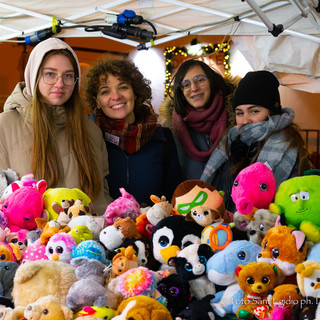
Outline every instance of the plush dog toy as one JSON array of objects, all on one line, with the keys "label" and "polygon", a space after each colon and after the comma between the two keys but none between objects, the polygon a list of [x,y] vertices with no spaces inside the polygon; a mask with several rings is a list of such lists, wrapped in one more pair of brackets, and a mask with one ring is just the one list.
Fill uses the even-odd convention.
[{"label": "plush dog toy", "polygon": [[22,306],[24,307],[31,303],[35,302],[40,297],[49,295],[53,295],[60,299],[64,303],[68,292],[71,286],[77,279],[75,275],[75,268],[63,262],[49,261],[38,261],[30,261],[20,265],[15,274],[12,293],[13,301],[15,306]]},{"label": "plush dog toy", "polygon": [[253,216],[256,209],[268,209],[270,203],[273,201],[276,190],[276,181],[272,172],[268,166],[264,163],[256,162],[241,170],[235,179],[233,183],[231,196],[238,212],[244,215],[249,219]]},{"label": "plush dog toy", "polygon": [[130,216],[125,218],[118,218],[114,221],[113,225],[108,226],[101,231],[99,237],[100,242],[104,245],[107,250],[113,250],[120,247],[125,240],[130,239],[140,239],[141,236],[137,229],[136,225],[134,221]]},{"label": "plush dog toy", "polygon": [[287,222],[289,225],[304,232],[308,241],[316,242],[320,242],[320,216],[318,210],[320,203],[319,191],[320,187],[320,175],[311,174],[309,175],[301,176],[289,179],[281,183],[275,195],[274,204],[270,205],[270,210],[278,214],[284,213]]},{"label": "plush dog toy", "polygon": [[278,215],[274,213],[267,209],[257,209],[254,215],[254,219],[249,220],[243,215],[236,211],[234,215],[234,219],[235,227],[240,230],[246,232],[248,240],[249,240],[260,245],[267,232],[270,228],[274,227],[277,219]]},{"label": "plush dog toy", "polygon": [[140,214],[140,206],[136,199],[123,188],[119,188],[120,192],[122,196],[118,198],[108,205],[107,207],[104,215],[107,223],[107,225],[113,225],[117,218],[121,218],[123,219],[127,217],[131,217],[134,222],[136,219]]},{"label": "plush dog toy", "polygon": [[303,232],[287,226],[286,225],[282,225],[284,216],[280,215],[277,220],[275,226],[268,231],[261,244],[262,249],[258,256],[258,261],[270,263],[274,263],[281,269],[283,278],[283,283],[289,283],[296,284],[296,280],[295,269],[298,264],[306,260],[307,252],[306,236]]},{"label": "plush dog toy", "polygon": [[138,267],[136,251],[134,250],[133,246],[129,246],[126,248],[120,248],[120,252],[113,257],[112,262],[112,277],[114,277],[118,276],[122,274],[130,269]]},{"label": "plush dog toy", "polygon": [[244,291],[243,304],[238,309],[236,314],[238,318],[245,319],[251,319],[255,316],[262,319],[262,315],[268,313],[268,299],[267,301],[268,291],[273,289],[277,284],[279,273],[279,269],[276,264],[271,264],[264,262],[252,262],[244,266],[240,264],[237,268],[237,274],[239,286]]},{"label": "plush dog toy", "polygon": [[88,195],[78,188],[72,188],[74,189],[60,187],[62,188],[50,188],[43,194],[43,198],[44,208],[46,211],[48,216],[48,220],[56,220],[59,215],[59,209],[57,213],[57,207],[54,206],[55,209],[53,209],[52,205],[57,204],[61,204],[62,200],[74,201],[77,199],[82,199],[82,204],[90,208],[90,213],[93,214],[95,213],[94,207],[92,202]]},{"label": "plush dog toy", "polygon": [[73,320],[73,313],[71,309],[70,309],[55,296],[50,295],[41,297],[34,302],[28,305],[25,309],[24,314],[24,318],[27,320]]},{"label": "plush dog toy", "polygon": [[158,301],[152,298],[145,296],[136,296],[127,299],[121,302],[117,310],[117,316],[112,319],[115,320],[127,320],[131,319],[140,320],[172,320],[172,316],[166,307]]}]

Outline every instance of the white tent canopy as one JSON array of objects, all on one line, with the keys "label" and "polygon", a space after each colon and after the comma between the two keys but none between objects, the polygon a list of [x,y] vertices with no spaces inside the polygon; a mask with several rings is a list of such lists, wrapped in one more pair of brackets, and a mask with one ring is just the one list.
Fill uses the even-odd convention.
[{"label": "white tent canopy", "polygon": [[[102,32],[104,26],[110,26],[124,10],[132,10],[154,25],[157,32],[156,39],[152,41],[144,41],[146,48],[191,34],[222,35],[230,35],[234,44],[243,54],[254,69],[269,69],[285,75],[289,73],[307,77],[308,81],[303,90],[314,92],[320,92],[319,82],[314,79],[320,79],[320,62],[319,58],[320,34],[320,0],[286,0],[280,1],[250,0],[147,0],[57,0],[53,1],[33,0],[0,0],[0,41],[14,41],[18,38],[22,42],[24,37],[32,35],[37,31],[52,27],[54,16],[62,25],[62,30],[55,36],[68,37],[81,37],[98,36],[105,37],[137,47],[140,41],[132,38],[118,39]],[[150,24],[145,23],[131,26],[153,32]],[[294,86],[301,84],[301,79],[297,81],[283,77]],[[86,27],[101,26],[94,32],[84,31]]]}]

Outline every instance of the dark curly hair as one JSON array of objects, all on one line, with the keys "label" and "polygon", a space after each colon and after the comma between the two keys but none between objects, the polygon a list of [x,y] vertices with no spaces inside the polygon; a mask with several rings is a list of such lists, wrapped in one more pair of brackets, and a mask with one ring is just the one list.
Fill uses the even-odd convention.
[{"label": "dark curly hair", "polygon": [[150,85],[151,81],[145,78],[134,63],[130,60],[125,58],[108,58],[97,62],[88,72],[86,78],[84,89],[85,89],[86,100],[91,108],[95,111],[97,108],[96,101],[99,85],[99,79],[101,75],[110,74],[119,78],[132,86],[136,98],[135,103],[135,111],[139,112],[143,108],[147,105],[152,108],[151,102],[152,92]]}]

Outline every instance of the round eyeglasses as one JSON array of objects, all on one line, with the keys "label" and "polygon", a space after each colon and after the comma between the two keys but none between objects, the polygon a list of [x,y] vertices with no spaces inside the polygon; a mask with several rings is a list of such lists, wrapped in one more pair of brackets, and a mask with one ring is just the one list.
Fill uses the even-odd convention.
[{"label": "round eyeglasses", "polygon": [[57,74],[53,72],[44,72],[42,75],[44,83],[48,84],[49,85],[54,85],[58,80],[61,77],[64,84],[68,86],[73,85],[77,82],[78,78],[76,78],[74,73],[66,73],[60,76]]},{"label": "round eyeglasses", "polygon": [[202,85],[206,82],[207,78],[205,75],[197,75],[199,76],[195,76],[190,82],[190,80],[184,80],[180,82],[180,85],[179,85],[182,90],[183,91],[187,91],[191,89],[191,81],[197,86],[201,86]]}]

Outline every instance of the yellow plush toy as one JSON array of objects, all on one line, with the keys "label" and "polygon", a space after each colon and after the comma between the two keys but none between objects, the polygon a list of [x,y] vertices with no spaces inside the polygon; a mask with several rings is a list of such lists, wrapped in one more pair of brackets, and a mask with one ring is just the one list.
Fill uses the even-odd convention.
[{"label": "yellow plush toy", "polygon": [[25,309],[24,316],[26,320],[73,320],[73,314],[72,310],[65,305],[61,300],[51,295],[41,297],[33,303],[29,304]]},{"label": "yellow plush toy", "polygon": [[236,274],[238,278],[238,282],[241,289],[244,292],[243,305],[239,307],[236,313],[236,317],[243,319],[251,319],[255,316],[261,320],[269,311],[267,296],[268,298],[268,291],[273,289],[276,285],[280,271],[276,264],[271,264],[264,262],[252,262],[246,265],[239,265],[236,270]]},{"label": "yellow plush toy", "polygon": [[46,211],[48,216],[48,220],[55,220],[58,218],[59,212],[54,211],[51,204],[55,203],[60,204],[63,199],[72,200],[76,201],[78,199],[82,199],[81,204],[89,208],[89,211],[92,215],[94,212],[93,205],[91,199],[84,192],[77,188],[69,189],[71,188],[49,188],[44,192],[43,197],[44,208]]}]

